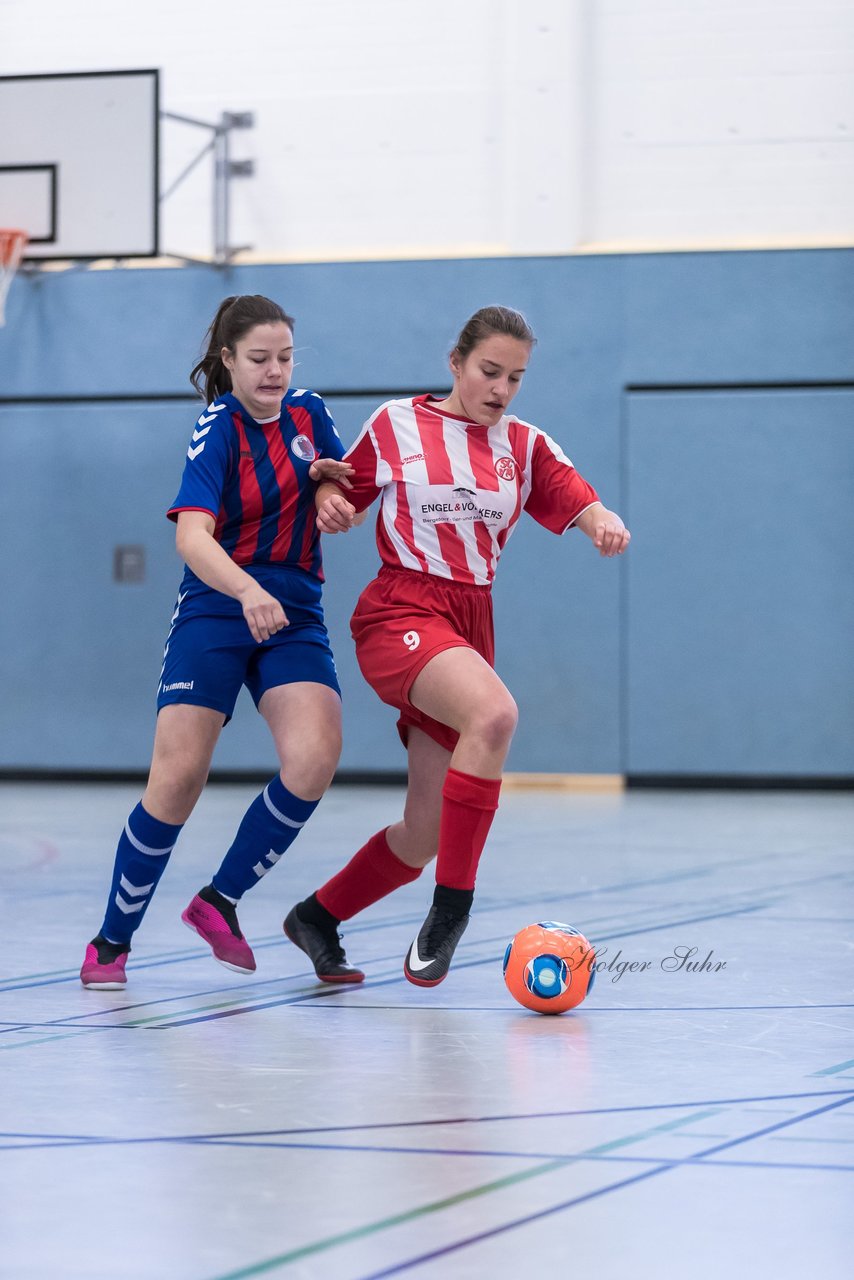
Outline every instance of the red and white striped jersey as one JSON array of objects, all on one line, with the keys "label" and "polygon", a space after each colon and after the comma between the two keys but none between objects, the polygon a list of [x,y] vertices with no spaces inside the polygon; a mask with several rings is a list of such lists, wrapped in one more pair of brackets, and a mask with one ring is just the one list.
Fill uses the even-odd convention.
[{"label": "red and white striped jersey", "polygon": [[490,586],[501,552],[523,510],[549,530],[561,534],[598,498],[596,492],[580,475],[556,443],[541,430],[511,415],[504,415],[495,426],[480,425],[440,411],[429,394],[385,403],[374,412],[345,456],[356,471],[345,497],[361,512],[382,494],[377,524],[377,542],[383,565],[420,571],[463,583]]}]

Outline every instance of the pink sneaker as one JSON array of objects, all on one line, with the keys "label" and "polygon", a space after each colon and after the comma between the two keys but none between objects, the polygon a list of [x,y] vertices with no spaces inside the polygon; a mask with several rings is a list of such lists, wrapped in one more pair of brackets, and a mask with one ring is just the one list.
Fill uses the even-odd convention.
[{"label": "pink sneaker", "polygon": [[89,989],[104,990],[121,990],[126,984],[125,964],[130,950],[129,946],[109,943],[99,934],[88,944],[80,974],[82,984]]},{"label": "pink sneaker", "polygon": [[240,973],[253,973],[256,967],[254,955],[240,930],[234,905],[210,886],[206,886],[193,899],[181,916],[182,921],[210,945],[215,959],[227,968]]}]

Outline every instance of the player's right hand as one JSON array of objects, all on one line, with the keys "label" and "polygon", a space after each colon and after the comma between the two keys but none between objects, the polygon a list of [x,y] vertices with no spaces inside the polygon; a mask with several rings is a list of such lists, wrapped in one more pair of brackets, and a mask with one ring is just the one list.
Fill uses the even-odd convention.
[{"label": "player's right hand", "polygon": [[316,522],[318,530],[322,533],[337,533],[350,531],[356,514],[355,507],[341,494],[333,493],[324,499],[318,508]]},{"label": "player's right hand", "polygon": [[253,638],[257,643],[261,643],[290,624],[280,603],[254,581],[252,586],[240,600],[244,616]]}]

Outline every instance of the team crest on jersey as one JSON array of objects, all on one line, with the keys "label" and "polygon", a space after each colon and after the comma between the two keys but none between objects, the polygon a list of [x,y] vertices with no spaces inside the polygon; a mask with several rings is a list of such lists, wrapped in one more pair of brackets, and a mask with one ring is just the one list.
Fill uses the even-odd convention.
[{"label": "team crest on jersey", "polygon": [[317,456],[316,451],[312,442],[307,436],[300,434],[293,439],[290,447],[295,456],[306,462],[313,462]]},{"label": "team crest on jersey", "polygon": [[517,469],[516,461],[511,456],[503,456],[495,461],[495,470],[500,479],[511,481],[516,477]]}]

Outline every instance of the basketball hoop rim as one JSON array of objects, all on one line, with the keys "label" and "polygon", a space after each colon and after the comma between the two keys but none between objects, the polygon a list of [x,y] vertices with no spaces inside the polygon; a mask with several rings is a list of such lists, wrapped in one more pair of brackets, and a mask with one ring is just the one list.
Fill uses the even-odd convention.
[{"label": "basketball hoop rim", "polygon": [[19,228],[0,228],[0,327],[5,323],[5,301],[12,281],[20,265],[29,237],[27,232]]},{"label": "basketball hoop rim", "polygon": [[6,266],[12,259],[16,250],[23,250],[29,240],[29,233],[21,228],[14,228],[0,227],[0,261]]}]

